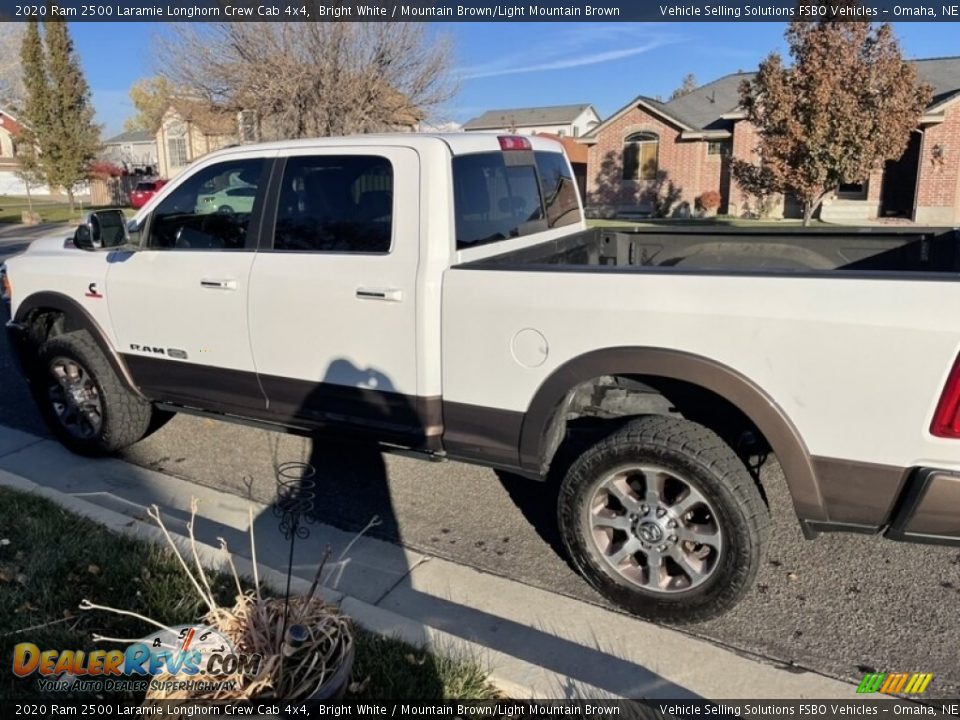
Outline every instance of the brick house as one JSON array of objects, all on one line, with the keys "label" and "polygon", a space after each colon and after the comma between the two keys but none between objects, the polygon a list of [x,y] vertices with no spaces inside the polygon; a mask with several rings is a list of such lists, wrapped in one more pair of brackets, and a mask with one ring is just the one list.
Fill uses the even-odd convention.
[{"label": "brick house", "polygon": [[[593,214],[609,216],[658,213],[682,216],[696,211],[696,199],[704,192],[715,191],[722,197],[719,212],[739,216],[756,215],[758,207],[740,190],[729,171],[729,157],[751,159],[757,144],[755,129],[738,109],[740,82],[753,77],[754,73],[735,73],[718,79],[667,103],[640,95],[580,139],[588,148],[587,204]],[[934,96],[902,157],[874,173],[866,183],[845,185],[825,200],[820,217],[826,220],[864,220],[881,216],[904,216],[923,224],[954,224],[960,222],[960,57],[916,60],[919,79],[934,87]],[[798,216],[800,209],[788,196],[765,214],[774,216]]]}]

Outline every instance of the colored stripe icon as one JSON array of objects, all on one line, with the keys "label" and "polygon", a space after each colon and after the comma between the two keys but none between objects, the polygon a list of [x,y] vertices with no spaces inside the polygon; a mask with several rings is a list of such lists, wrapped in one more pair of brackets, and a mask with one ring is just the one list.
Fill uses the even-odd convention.
[{"label": "colored stripe icon", "polygon": [[863,677],[856,693],[915,694],[923,694],[933,677],[931,673],[868,673]]}]

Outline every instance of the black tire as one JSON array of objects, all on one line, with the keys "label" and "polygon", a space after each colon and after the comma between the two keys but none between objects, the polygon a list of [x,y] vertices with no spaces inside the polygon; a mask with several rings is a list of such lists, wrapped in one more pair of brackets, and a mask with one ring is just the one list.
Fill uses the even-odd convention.
[{"label": "black tire", "polygon": [[[151,404],[128,390],[117,376],[98,345],[87,331],[81,330],[53,337],[40,346],[31,376],[31,388],[42,415],[53,434],[71,451],[84,455],[101,455],[111,453],[133,444],[145,436],[151,428],[154,414]],[[90,379],[99,403],[99,427],[90,429],[90,436],[80,437],[70,431],[61,420],[51,399],[51,388],[57,381],[51,365],[60,359],[65,359],[79,365]]]},{"label": "black tire", "polygon": [[[711,430],[692,422],[661,416],[648,416],[630,422],[586,451],[571,467],[562,482],[557,508],[561,535],[574,567],[608,600],[634,614],[648,619],[678,624],[703,621],[726,612],[749,591],[761,563],[769,528],[768,512],[756,484],[737,455]],[[669,592],[646,589],[604,561],[590,526],[597,502],[587,507],[604,481],[628,463],[641,463],[662,468],[682,479],[688,487],[696,490],[712,507],[712,520],[724,540],[710,571],[698,585]],[[638,530],[622,530],[626,539]],[[635,556],[626,566],[642,564]]]}]

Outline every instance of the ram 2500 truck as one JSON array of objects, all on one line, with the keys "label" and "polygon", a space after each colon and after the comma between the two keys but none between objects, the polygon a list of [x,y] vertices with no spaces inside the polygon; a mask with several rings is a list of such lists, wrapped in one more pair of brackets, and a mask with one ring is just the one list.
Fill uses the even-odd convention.
[{"label": "ram 2500 truck", "polygon": [[756,574],[768,531],[768,512],[755,461],[773,453],[783,470],[797,516],[808,537],[829,529],[883,534],[893,538],[946,542],[960,539],[960,332],[957,231],[723,232],[709,227],[629,232],[586,228],[573,174],[560,146],[546,139],[478,134],[400,135],[287,142],[225,149],[202,158],[161,190],[127,225],[117,211],[95,213],[71,240],[45,238],[6,263],[12,315],[8,327],[41,411],[62,443],[80,453],[108,453],[138,441],[172,413],[185,412],[301,433],[348,433],[374,439],[386,448],[475,463],[560,484],[558,521],[571,563],[610,600],[637,614],[679,623],[722,613],[744,595]]}]

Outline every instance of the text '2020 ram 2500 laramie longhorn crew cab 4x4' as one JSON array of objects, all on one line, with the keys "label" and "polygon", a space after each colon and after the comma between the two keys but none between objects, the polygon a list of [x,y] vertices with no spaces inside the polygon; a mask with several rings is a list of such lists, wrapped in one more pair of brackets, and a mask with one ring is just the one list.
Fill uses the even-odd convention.
[{"label": "text '2020 ram 2500 laramie longhorn crew cab 4x4'", "polygon": [[960,320],[960,256],[956,231],[726,232],[711,228],[635,231],[587,230],[570,166],[557,143],[537,137],[407,134],[299,141],[231,148],[204,157],[168,184],[128,224],[115,212],[96,213],[71,241],[42,239],[6,264],[12,297],[10,330],[39,406],[59,439],[78,453],[110,452],[136,442],[170,412],[190,412],[304,433],[335,432],[363,435],[391,448],[480,464],[560,484],[558,520],[570,560],[607,598],[638,614],[673,621],[700,620],[728,609],[745,593],[758,569],[769,520],[755,461],[772,452],[780,462],[800,522],[809,537],[829,528],[887,534],[896,538],[947,541],[960,537]]}]

